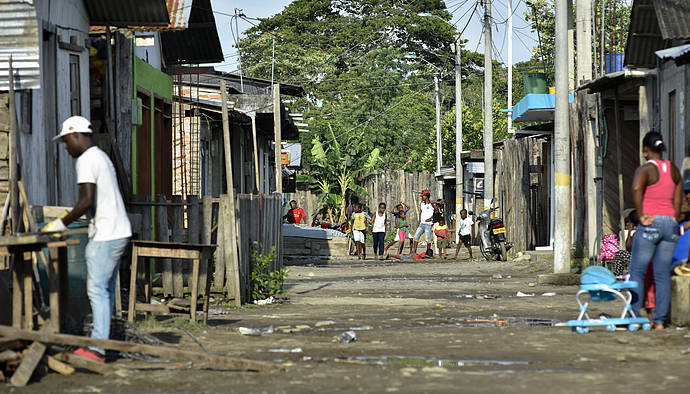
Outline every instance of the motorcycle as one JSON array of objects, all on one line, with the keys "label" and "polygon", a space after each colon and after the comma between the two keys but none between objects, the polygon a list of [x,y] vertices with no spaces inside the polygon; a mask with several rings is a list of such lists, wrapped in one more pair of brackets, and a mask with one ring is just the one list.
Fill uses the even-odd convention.
[{"label": "motorcycle", "polygon": [[[507,251],[511,249],[514,244],[506,241],[506,229],[502,218],[491,218],[491,213],[499,208],[495,207],[481,212],[478,217],[479,238],[480,240],[479,244],[482,255],[488,260],[492,260],[507,261]],[[496,199],[492,199],[491,204],[495,203]]]}]

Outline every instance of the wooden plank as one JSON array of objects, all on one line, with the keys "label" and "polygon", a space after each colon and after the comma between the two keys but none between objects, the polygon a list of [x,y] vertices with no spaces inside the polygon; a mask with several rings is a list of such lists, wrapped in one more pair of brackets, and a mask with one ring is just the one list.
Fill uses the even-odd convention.
[{"label": "wooden plank", "polygon": [[24,254],[24,260],[19,263],[23,265],[23,279],[24,283],[23,287],[24,299],[24,328],[29,329],[33,329],[33,286],[32,263],[30,254]]},{"label": "wooden plank", "polygon": [[[187,198],[188,205],[187,206],[187,233],[188,237],[186,241],[189,243],[195,244],[200,243],[201,235],[201,209],[199,196],[193,195],[188,195]],[[196,287],[198,291],[198,282],[193,285],[191,283],[187,284],[189,288]]]},{"label": "wooden plank", "polygon": [[227,297],[234,299],[237,305],[241,304],[242,300],[240,284],[240,275],[238,267],[238,260],[236,243],[233,237],[235,234],[235,225],[234,220],[230,220],[231,212],[234,205],[230,203],[232,199],[228,194],[221,195],[221,213],[219,216],[221,220],[225,219],[223,230],[225,234],[223,240],[225,256],[225,271],[227,275],[226,284]]},{"label": "wooden plank", "polygon": [[129,297],[128,320],[130,322],[134,322],[136,314],[135,306],[136,302],[137,284],[137,277],[136,273],[138,269],[138,254],[137,247],[132,247],[131,257],[130,274],[130,293]]},{"label": "wooden plank", "polygon": [[12,257],[12,280],[13,284],[12,291],[12,327],[21,328],[22,322],[23,298],[22,299],[23,273],[24,264],[18,258],[24,258],[16,255]]},{"label": "wooden plank", "polygon": [[[68,363],[75,367],[80,369],[84,369],[95,373],[102,374],[106,373],[110,368],[106,364],[98,362],[82,356],[76,355],[72,353],[58,353],[53,356],[56,360],[63,362]],[[55,334],[58,335],[64,335],[62,334]],[[79,345],[72,345],[75,346],[81,346]]]},{"label": "wooden plank", "polygon": [[[211,196],[203,196],[202,209],[201,238],[200,241],[203,244],[212,244],[213,205]],[[210,269],[209,265],[212,260],[212,256],[210,259],[206,259],[201,262],[200,269],[200,278],[199,287],[202,294],[207,294],[206,287]]]},{"label": "wooden plank", "polygon": [[[169,242],[170,238],[168,222],[168,208],[162,205],[156,206],[156,219],[157,227],[156,225],[157,232],[156,241]],[[162,279],[164,296],[169,296],[173,294],[172,260],[165,258],[160,261],[162,261]],[[156,203],[164,203],[168,200],[162,195],[156,195]]]},{"label": "wooden plank", "polygon": [[68,364],[59,360],[52,356],[46,355],[44,358],[48,367],[54,371],[62,375],[71,375],[76,371],[73,367]]},{"label": "wooden plank", "polygon": [[226,234],[225,229],[225,224],[227,221],[224,217],[224,210],[222,202],[218,204],[218,211],[216,216],[218,225],[217,228],[217,238],[218,248],[216,252],[215,267],[215,271],[213,283],[213,289],[217,292],[223,292],[225,287],[225,274],[226,268],[225,245]]},{"label": "wooden plank", "polygon": [[[34,342],[29,348],[22,361],[10,380],[11,385],[22,387],[26,385],[32,376],[35,369],[42,358],[46,350],[46,346],[39,342]],[[37,331],[38,336],[45,335],[44,333],[38,333]]]},{"label": "wooden plank", "polygon": [[198,292],[199,270],[199,266],[200,260],[196,259],[192,261],[193,266],[193,270],[190,279],[191,301],[190,320],[192,323],[196,322],[196,316],[197,302]]},{"label": "wooden plank", "polygon": [[[239,370],[266,372],[278,369],[279,365],[269,362],[261,361],[181,350],[169,347],[146,345],[120,341],[99,339],[63,334],[54,334],[23,330],[5,326],[0,326],[0,335],[41,342],[84,347],[90,346],[99,347],[110,350],[146,354],[151,356],[198,362],[211,365],[217,368],[227,368]],[[56,356],[61,361],[65,361],[75,365],[74,363]]]},{"label": "wooden plank", "polygon": [[[185,236],[183,222],[183,210],[181,205],[172,206],[172,221],[171,225],[173,242],[180,243],[185,242]],[[183,272],[183,262],[175,259],[172,264],[173,266],[173,293],[175,297],[183,297],[183,292],[184,281]],[[181,204],[183,198],[179,195],[174,195],[172,198],[172,202],[176,204]]]},{"label": "wooden plank", "polygon": [[8,350],[21,349],[26,347],[25,343],[22,341],[18,339],[14,338],[0,338],[0,350]]},{"label": "wooden plank", "polygon": [[[237,229],[235,226],[236,217],[235,200],[235,193],[233,177],[231,140],[227,106],[223,104],[222,109],[223,138],[225,159],[225,171],[227,191],[226,203],[229,205],[226,211],[228,216],[220,216],[221,220],[225,220],[225,235],[224,252],[226,259],[226,266],[228,265],[227,260],[229,260],[232,266],[237,267],[238,249],[238,239],[236,233]],[[234,294],[239,294],[239,276],[228,277],[229,287],[238,291]],[[227,103],[227,90],[225,80],[221,79],[220,83],[221,99],[222,103]],[[236,301],[238,305],[242,302],[239,297]]]},{"label": "wooden plank", "polygon": [[205,258],[210,254],[206,249],[202,250],[190,249],[192,250],[178,249],[171,249],[163,247],[151,247],[139,246],[137,245],[138,253],[140,257],[153,257],[162,258],[166,257],[172,259],[192,259]]}]

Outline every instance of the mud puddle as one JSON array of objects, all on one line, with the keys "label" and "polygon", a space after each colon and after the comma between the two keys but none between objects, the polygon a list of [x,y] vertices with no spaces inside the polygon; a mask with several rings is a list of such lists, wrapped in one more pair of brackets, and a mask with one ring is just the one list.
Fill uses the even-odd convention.
[{"label": "mud puddle", "polygon": [[343,357],[319,357],[303,356],[301,360],[308,362],[336,362],[369,365],[399,365],[407,367],[436,368],[443,368],[453,370],[464,370],[492,374],[538,373],[563,373],[578,372],[573,369],[541,369],[527,368],[534,362],[523,360],[502,360],[480,359],[445,359],[432,357],[418,356],[365,356]]}]

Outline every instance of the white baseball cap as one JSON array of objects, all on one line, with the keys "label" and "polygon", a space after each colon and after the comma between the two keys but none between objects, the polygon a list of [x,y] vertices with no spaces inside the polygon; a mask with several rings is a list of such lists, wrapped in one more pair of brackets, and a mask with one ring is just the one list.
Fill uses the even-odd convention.
[{"label": "white baseball cap", "polygon": [[65,120],[62,124],[62,128],[60,133],[51,140],[56,142],[66,135],[74,133],[92,133],[91,125],[90,121],[83,117],[79,116],[72,116]]}]

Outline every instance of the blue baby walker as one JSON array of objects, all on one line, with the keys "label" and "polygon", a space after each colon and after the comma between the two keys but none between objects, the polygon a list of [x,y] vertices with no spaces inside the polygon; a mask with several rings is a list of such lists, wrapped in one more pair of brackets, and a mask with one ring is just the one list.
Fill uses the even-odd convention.
[{"label": "blue baby walker", "polygon": [[[576,299],[580,307],[580,312],[577,320],[571,320],[567,322],[567,326],[572,327],[575,332],[582,333],[589,333],[589,327],[604,326],[607,331],[612,332],[616,330],[617,326],[627,326],[629,331],[637,331],[640,327],[644,330],[651,330],[651,325],[648,318],[636,317],[631,307],[632,294],[629,289],[637,287],[637,282],[629,281],[617,281],[612,272],[602,266],[590,266],[585,269],[581,276],[581,284],[580,289],[576,295]],[[596,302],[614,301],[619,299],[625,303],[620,318],[607,318],[593,319],[588,316],[587,309],[591,301]],[[588,295],[588,299],[583,303],[580,296],[584,294]]]}]

